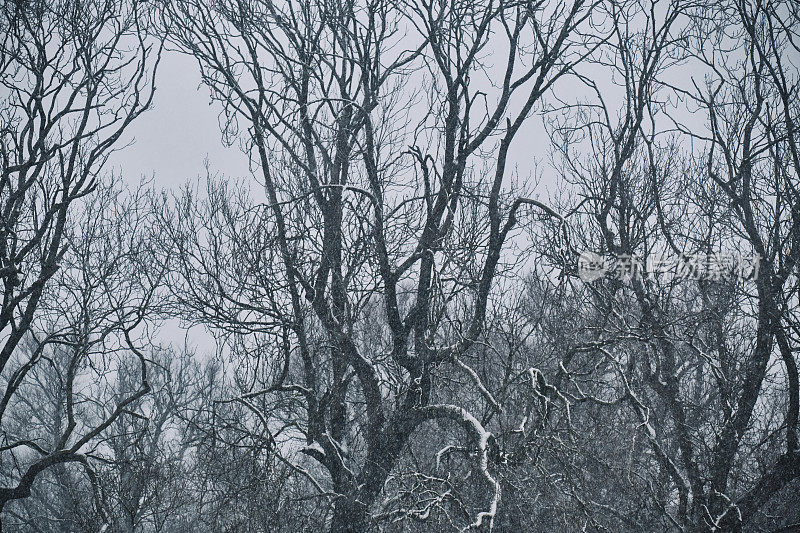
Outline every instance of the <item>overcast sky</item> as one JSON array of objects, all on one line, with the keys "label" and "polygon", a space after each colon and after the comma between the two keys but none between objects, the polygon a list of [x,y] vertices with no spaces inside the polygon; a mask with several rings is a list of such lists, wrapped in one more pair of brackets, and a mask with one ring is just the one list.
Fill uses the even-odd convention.
[{"label": "overcast sky", "polygon": [[[126,132],[125,140],[134,142],[113,155],[110,162],[115,173],[121,172],[127,182],[132,185],[138,184],[142,177],[154,178],[153,183],[157,188],[176,189],[185,183],[206,177],[205,162],[209,161],[211,172],[231,178],[242,178],[250,175],[246,158],[237,147],[225,147],[222,143],[218,119],[221,108],[219,104],[211,102],[208,89],[201,84],[198,66],[193,58],[174,52],[165,52],[159,67],[153,108],[138,118]],[[542,174],[538,196],[547,197],[546,189],[551,189],[557,182],[548,161],[547,154],[550,144],[540,118],[532,115],[512,145],[510,156],[523,175],[528,174],[534,169],[534,160],[538,163],[537,174]],[[553,87],[554,94],[567,101],[577,98],[583,89],[574,83],[574,79],[564,78]],[[697,73],[688,68],[675,73],[687,82]],[[703,128],[702,117],[697,117],[697,127]],[[690,116],[683,114],[683,119],[693,120]]]},{"label": "overcast sky", "polygon": [[246,158],[237,147],[228,148],[222,144],[218,118],[221,108],[218,104],[212,104],[208,89],[201,85],[197,63],[190,57],[172,52],[165,52],[159,67],[153,108],[138,118],[126,132],[128,140],[133,139],[133,144],[116,153],[111,162],[115,170],[121,171],[126,181],[131,184],[137,184],[142,176],[154,178],[154,185],[159,188],[176,188],[205,174],[205,159],[209,161],[211,170],[232,177],[242,177],[249,174]]},{"label": "overcast sky", "polygon": [[[231,178],[242,178],[250,175],[247,159],[237,146],[227,147],[222,144],[219,122],[220,104],[211,101],[208,89],[202,85],[196,61],[188,56],[172,52],[165,52],[158,70],[153,107],[137,119],[126,131],[125,142],[134,141],[113,155],[110,163],[115,173],[121,172],[126,182],[132,185],[138,184],[143,176],[147,178],[153,177],[153,185],[157,188],[176,189],[186,183],[206,176],[205,161],[209,162],[210,171]],[[533,169],[533,159],[545,164],[548,144],[543,137],[544,133],[539,117],[531,117],[523,127],[527,132],[517,136],[510,152],[510,158],[520,165],[520,172],[527,173]],[[555,181],[546,172],[547,182]]]}]

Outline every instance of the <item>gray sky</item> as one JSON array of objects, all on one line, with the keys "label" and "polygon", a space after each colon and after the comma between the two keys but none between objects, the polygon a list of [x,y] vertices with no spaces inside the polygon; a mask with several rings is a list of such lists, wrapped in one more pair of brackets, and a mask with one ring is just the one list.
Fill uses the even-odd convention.
[{"label": "gray sky", "polygon": [[219,105],[211,103],[208,90],[200,85],[201,81],[197,64],[192,58],[172,52],[165,52],[158,73],[154,106],[136,120],[126,132],[126,140],[134,139],[133,144],[116,153],[110,163],[115,170],[119,170],[130,185],[137,184],[142,176],[153,177],[156,188],[177,188],[187,182],[205,176],[205,159],[209,161],[212,172],[219,172],[231,177],[242,177],[249,173],[246,158],[237,147],[228,148],[222,145],[218,117],[221,109]]}]

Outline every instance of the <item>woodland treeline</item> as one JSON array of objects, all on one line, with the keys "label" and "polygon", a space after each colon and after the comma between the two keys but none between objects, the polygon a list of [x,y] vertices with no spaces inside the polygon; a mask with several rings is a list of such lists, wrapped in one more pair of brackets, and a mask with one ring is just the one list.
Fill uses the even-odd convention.
[{"label": "woodland treeline", "polygon": [[[800,318],[800,5],[791,0],[573,0],[1,0],[0,17],[0,517],[5,532],[296,532],[583,531],[658,532],[797,531],[800,526],[800,446],[798,442]],[[219,142],[237,146],[249,157],[251,176],[227,176],[210,161],[208,178],[165,191],[156,176],[139,187],[114,164],[115,152],[126,149],[131,124],[150,109],[164,73],[157,66],[166,53],[192,57],[220,114]],[[577,265],[584,250],[603,256],[678,257],[736,254],[760,256],[757,277],[650,275],[581,280]]]}]

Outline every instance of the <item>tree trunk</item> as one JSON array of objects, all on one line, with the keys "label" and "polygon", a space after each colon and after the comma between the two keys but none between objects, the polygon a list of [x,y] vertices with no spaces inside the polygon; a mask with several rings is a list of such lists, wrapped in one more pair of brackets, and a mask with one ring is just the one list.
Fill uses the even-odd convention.
[{"label": "tree trunk", "polygon": [[359,502],[357,497],[349,496],[344,496],[336,502],[334,511],[329,531],[332,533],[361,533],[367,530],[369,519],[369,511],[372,502]]}]

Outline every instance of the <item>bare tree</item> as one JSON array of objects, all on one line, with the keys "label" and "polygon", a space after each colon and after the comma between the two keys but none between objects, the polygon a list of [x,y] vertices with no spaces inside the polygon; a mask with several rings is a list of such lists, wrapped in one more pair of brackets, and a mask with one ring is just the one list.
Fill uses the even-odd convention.
[{"label": "bare tree", "polygon": [[[142,11],[138,2],[87,1],[27,2],[5,1],[0,8],[0,27],[3,35],[0,47],[0,84],[4,90],[0,112],[0,156],[2,160],[0,179],[0,270],[3,292],[0,314],[0,371],[3,377],[3,398],[0,407],[0,417],[4,417],[28,375],[51,345],[50,332],[32,332],[51,279],[55,276],[69,249],[70,208],[75,202],[96,190],[98,175],[127,126],[149,106],[153,93],[152,69],[158,57],[138,21]],[[39,455],[19,477],[7,477],[0,492],[0,509],[10,500],[27,496],[37,473],[53,464],[78,457],[74,442],[66,446],[76,423],[71,412],[64,440],[48,450],[27,439],[10,438],[3,418],[3,454],[16,453],[24,445]],[[33,349],[21,349],[28,338]],[[85,267],[99,268],[97,263]]]},{"label": "bare tree", "polygon": [[[580,34],[595,6],[585,2],[562,4],[503,2],[402,3],[384,2],[224,2],[180,1],[165,3],[165,24],[174,43],[197,59],[205,82],[227,111],[226,139],[241,140],[264,187],[265,202],[255,204],[237,187],[211,184],[204,202],[187,193],[167,218],[175,276],[170,280],[184,316],[230,336],[230,350],[246,369],[236,401],[252,406],[263,419],[263,430],[280,434],[276,454],[299,448],[317,464],[301,461],[293,454],[286,460],[334,504],[329,524],[332,531],[363,531],[370,524],[370,512],[414,431],[434,421],[457,426],[468,441],[484,504],[458,521],[463,528],[492,528],[502,491],[491,464],[499,460],[496,438],[464,404],[446,402],[437,374],[462,373],[495,409],[502,409],[465,359],[482,333],[497,279],[510,263],[502,255],[519,216],[530,207],[553,216],[549,208],[508,188],[509,149],[545,92],[593,47],[592,37]],[[252,401],[265,396],[285,398],[263,411]],[[503,55],[494,68],[484,60],[489,51]]]},{"label": "bare tree", "polygon": [[[799,51],[797,39],[798,6],[782,2],[756,2],[751,4],[735,2],[724,6],[719,16],[731,16],[730,20],[712,18],[711,23],[699,24],[699,31],[710,31],[721,48],[732,38],[740,44],[736,53],[724,58],[713,55],[698,47],[697,58],[714,70],[704,86],[696,87],[691,96],[707,114],[708,128],[706,158],[706,175],[730,202],[733,231],[760,259],[755,294],[747,294],[755,329],[755,344],[743,363],[734,401],[736,408],[724,421],[715,443],[710,473],[711,491],[708,515],[709,524],[736,529],[752,518],[766,501],[800,474],[800,445],[798,439],[798,413],[800,398],[796,353],[797,293],[797,268],[800,261],[800,195],[797,184],[800,177],[798,84],[800,72],[789,56]],[[769,386],[765,381],[776,355],[782,363],[784,376],[783,397],[784,421],[773,430],[784,435],[783,452],[769,460],[770,465],[764,471],[748,474],[743,488],[732,485],[738,477],[734,471],[737,455],[756,423],[757,406]]]},{"label": "bare tree", "polygon": [[[32,530],[231,531],[349,531],[514,530],[735,531],[793,527],[788,502],[800,479],[798,346],[800,339],[800,194],[798,9],[791,1],[704,2],[459,0],[445,2],[374,0],[163,0],[155,4],[84,1],[3,5],[0,75],[3,84],[0,273],[3,284],[0,421],[1,505],[18,527]],[[254,183],[215,176],[173,195],[125,195],[97,180],[123,131],[151,102],[158,43],[140,21],[157,22],[159,38],[195,60],[213,101],[221,105],[222,142],[239,145],[249,158]],[[558,187],[548,202],[538,201],[521,142],[538,128],[547,135]],[[679,270],[697,273],[698,258],[753,253],[759,258],[757,274],[742,280],[720,266],[706,277],[638,271],[672,255]],[[201,356],[158,346],[153,337],[157,319],[209,330],[214,345]],[[581,249],[632,260],[612,279],[577,281],[574,260]],[[92,506],[69,495],[72,491],[94,498]]]},{"label": "bare tree", "polygon": [[[92,460],[106,456],[105,434],[122,417],[144,410],[138,417],[150,415],[139,400],[150,390],[147,353],[153,326],[152,299],[159,282],[159,272],[143,267],[147,262],[148,238],[141,226],[143,213],[141,198],[136,196],[123,200],[115,189],[103,186],[73,207],[71,219],[63,229],[63,250],[59,268],[42,291],[36,315],[29,326],[24,342],[19,344],[8,366],[15,369],[8,379],[2,401],[2,475],[5,482],[2,504],[30,496],[33,484],[44,470],[59,463],[75,463],[83,468],[95,490],[101,522],[105,520],[102,490]],[[126,383],[119,382],[132,375],[136,378]]]},{"label": "bare tree", "polygon": [[[575,210],[586,248],[612,255],[637,254],[643,267],[649,258],[720,254],[759,255],[758,278],[742,283],[726,278],[691,280],[662,277],[605,282],[591,287],[587,301],[604,313],[590,326],[599,336],[587,345],[596,358],[602,383],[619,392],[609,397],[584,380],[580,366],[565,384],[565,393],[611,407],[626,406],[649,444],[652,457],[639,473],[651,481],[668,527],[691,531],[741,530],[743,524],[760,522],[759,509],[797,476],[797,372],[790,324],[795,323],[797,248],[797,171],[792,154],[796,149],[796,68],[785,56],[797,47],[791,20],[796,20],[796,11],[787,5],[734,3],[709,15],[709,6],[675,5],[675,11],[638,10],[648,20],[644,33],[632,33],[633,21],[617,17],[617,41],[613,67],[617,69],[622,106],[591,78],[581,77],[596,95],[592,103],[562,106],[555,127],[563,172],[576,186],[577,196],[563,211]],[[685,87],[671,78],[671,61],[697,66],[707,78]],[[690,102],[689,110],[707,113],[704,129],[690,124],[673,102],[680,98]],[[609,515],[609,505],[593,505],[583,494],[577,496],[599,516]],[[783,435],[785,446],[775,446],[778,436]]]}]

